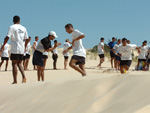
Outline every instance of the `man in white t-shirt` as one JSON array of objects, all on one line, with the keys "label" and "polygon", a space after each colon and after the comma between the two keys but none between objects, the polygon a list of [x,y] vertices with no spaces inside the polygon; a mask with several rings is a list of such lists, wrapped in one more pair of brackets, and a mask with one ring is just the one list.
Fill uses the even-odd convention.
[{"label": "man in white t-shirt", "polygon": [[104,38],[101,38],[99,43],[98,46],[98,51],[97,51],[100,58],[100,62],[97,67],[99,67],[101,70],[101,65],[104,61],[104,51],[105,53],[104,44]]},{"label": "man in white t-shirt", "polygon": [[[52,52],[53,65],[53,69],[56,70],[57,70],[57,63],[58,55],[57,46]],[[57,40],[54,40],[54,43],[53,48],[54,46],[54,45],[58,43]]]},{"label": "man in white t-shirt", "polygon": [[[11,55],[12,64],[13,72],[13,77],[14,81],[13,84],[17,84],[17,67],[18,67],[22,75],[22,83],[25,83],[26,81],[26,79],[23,66],[22,65],[23,55],[25,51],[25,49],[28,43],[28,34],[26,28],[21,25],[20,24],[20,17],[18,16],[14,16],[13,20],[14,24],[15,25],[11,25],[9,28],[8,33],[4,41],[4,43],[0,51],[2,51],[3,50],[6,43],[7,43],[10,37],[11,41],[11,51],[10,49]],[[25,46],[23,42],[23,41],[25,40]]]},{"label": "man in white t-shirt", "polygon": [[[37,36],[35,36],[35,40],[32,46],[32,51],[34,55],[34,51],[36,50],[38,39],[39,41],[39,37]],[[36,70],[36,66],[34,64],[33,66],[33,70]]]},{"label": "man in white t-shirt", "polygon": [[[7,71],[8,63],[10,54],[9,51],[9,45],[10,44],[6,43],[3,50],[2,51],[1,56],[1,60],[2,60],[0,64],[0,70],[1,68],[1,67],[5,60],[6,62],[5,71]],[[3,43],[2,44],[3,46]]]},{"label": "man in white t-shirt", "polygon": [[138,58],[137,71],[139,70],[139,66],[140,62],[144,62],[143,69],[141,70],[145,70],[146,62],[146,57],[148,50],[147,41],[144,41],[142,45],[142,46],[139,47],[138,50],[139,55]]},{"label": "man in white t-shirt", "polygon": [[[67,65],[69,56],[69,52],[66,53],[62,55],[64,55],[64,69],[67,70]],[[64,41],[64,45],[63,50],[67,50],[71,45],[70,44],[69,39],[66,39],[65,43]]]},{"label": "man in white t-shirt", "polygon": [[118,52],[118,54],[121,58],[120,66],[120,70],[121,74],[127,73],[125,72],[128,71],[130,66],[132,62],[132,51],[133,49],[137,49],[137,46],[132,44],[128,45],[130,44],[127,44],[127,40],[128,39],[124,38],[122,40],[122,44],[123,45],[119,46],[117,54]]},{"label": "man in white t-shirt", "polygon": [[115,60],[116,70],[120,70],[120,63],[121,59],[120,56],[117,55],[117,53],[118,49],[121,44],[121,39],[118,39],[117,44],[116,43],[112,50],[114,52],[115,56]]},{"label": "man in white t-shirt", "polygon": [[[72,35],[72,46],[70,47],[66,50],[65,49],[63,53],[65,54],[66,53],[71,49],[73,49],[73,55],[69,64],[70,66],[71,67],[77,71],[83,75],[81,76],[86,76],[85,65],[86,52],[82,44],[82,40],[85,36],[83,33],[78,30],[74,30],[73,25],[71,24],[67,24],[65,27],[67,33]],[[77,66],[78,64],[79,66],[79,67]]]}]

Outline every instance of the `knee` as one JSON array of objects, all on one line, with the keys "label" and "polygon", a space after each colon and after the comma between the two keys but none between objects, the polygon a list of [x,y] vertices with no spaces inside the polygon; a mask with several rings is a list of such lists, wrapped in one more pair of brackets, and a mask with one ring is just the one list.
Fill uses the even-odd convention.
[{"label": "knee", "polygon": [[71,61],[69,64],[70,67],[73,67],[74,65]]}]

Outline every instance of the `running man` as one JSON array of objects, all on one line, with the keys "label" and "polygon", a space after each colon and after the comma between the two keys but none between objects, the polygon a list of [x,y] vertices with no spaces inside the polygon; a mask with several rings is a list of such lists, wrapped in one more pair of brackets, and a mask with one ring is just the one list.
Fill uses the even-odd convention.
[{"label": "running man", "polygon": [[[64,55],[64,69],[67,70],[68,59],[69,57],[69,52],[66,53],[62,55]],[[66,39],[65,43],[64,44],[63,50],[67,50],[71,45],[70,44],[69,39]]]},{"label": "running man", "polygon": [[120,70],[120,63],[121,59],[120,56],[117,55],[117,53],[118,49],[121,44],[121,39],[118,39],[117,44],[115,44],[115,45],[112,50],[113,50],[113,51],[116,56],[115,55],[115,60],[116,70]]},{"label": "running man", "polygon": [[[26,83],[26,79],[23,66],[22,65],[23,55],[26,47],[28,43],[28,36],[26,28],[21,25],[20,24],[20,17],[18,16],[14,16],[13,19],[14,25],[11,25],[9,28],[8,33],[4,41],[4,43],[0,51],[1,51],[5,48],[4,47],[8,41],[10,37],[11,39],[11,58],[10,58],[12,62],[13,80],[14,79],[13,83],[11,84],[17,84],[17,67],[18,67],[22,75],[22,83]],[[23,40],[24,41],[25,39],[25,46],[24,44]]]},{"label": "running man", "polygon": [[99,67],[101,70],[101,65],[104,61],[105,60],[104,55],[105,51],[104,46],[104,38],[101,38],[99,43],[98,46],[98,54],[100,58],[100,62],[97,67]]},{"label": "running man", "polygon": [[33,56],[33,61],[32,61],[34,66],[35,64],[37,67],[37,73],[38,81],[42,80],[43,82],[44,80],[44,67],[43,56],[43,52],[47,51],[46,52],[52,51],[57,47],[61,45],[61,43],[55,43],[54,47],[51,47],[51,40],[55,40],[53,39],[57,38],[57,36],[55,32],[53,31],[51,31],[48,35],[48,36],[42,39],[37,46]]},{"label": "running man", "polygon": [[[35,40],[33,44],[32,49],[33,55],[35,50],[36,50],[38,39],[39,41],[39,37],[37,36],[36,35]],[[33,70],[36,70],[36,66],[34,64],[33,66]]]},{"label": "running man", "polygon": [[[0,69],[1,71],[1,67],[4,62],[5,60],[6,62],[5,71],[7,71],[8,64],[9,60],[10,53],[9,52],[9,45],[10,44],[6,43],[3,50],[2,49],[1,58]],[[2,44],[3,46],[3,43]]]},{"label": "running man", "polygon": [[[111,68],[117,67],[115,65],[115,55],[113,51],[112,50],[115,44],[116,44],[115,40],[116,41],[115,37],[112,37],[112,41],[108,43],[107,48],[110,49],[110,53],[111,61]],[[113,63],[114,61],[114,65],[113,67]]]},{"label": "running man", "polygon": [[[53,55],[52,53],[53,65],[53,69],[56,70],[57,70],[57,65],[56,67],[57,63],[58,55],[57,48],[56,48],[52,51]],[[58,43],[57,40],[54,40],[54,45],[53,46],[57,44]]]},{"label": "running man", "polygon": [[139,70],[139,66],[140,62],[144,62],[143,69],[141,70],[145,71],[146,61],[146,57],[148,50],[147,41],[145,41],[141,44],[143,45],[139,47],[138,50],[139,55],[138,58],[137,71]]},{"label": "running man", "polygon": [[118,54],[121,58],[120,65],[120,70],[121,74],[127,73],[125,72],[128,71],[130,66],[132,62],[132,51],[133,49],[137,49],[137,46],[132,44],[128,45],[130,44],[127,44],[127,40],[128,39],[124,38],[122,40],[122,44],[123,45],[119,46],[118,50]]},{"label": "running man", "polygon": [[[73,49],[73,55],[69,64],[70,66],[71,67],[75,70],[82,74],[82,76],[86,76],[85,65],[86,52],[82,44],[82,40],[85,36],[83,33],[78,30],[74,30],[73,25],[71,24],[67,24],[65,27],[67,33],[72,35],[72,46],[65,50],[64,51],[63,53],[65,54],[66,53],[71,49]],[[77,66],[78,64],[79,66],[79,67]]]},{"label": "running man", "polygon": [[29,38],[28,42],[29,40],[27,47],[26,46],[26,51],[25,64],[25,70],[29,70],[28,67],[30,56],[30,50],[31,46],[30,41],[31,41],[31,37],[29,37]]}]

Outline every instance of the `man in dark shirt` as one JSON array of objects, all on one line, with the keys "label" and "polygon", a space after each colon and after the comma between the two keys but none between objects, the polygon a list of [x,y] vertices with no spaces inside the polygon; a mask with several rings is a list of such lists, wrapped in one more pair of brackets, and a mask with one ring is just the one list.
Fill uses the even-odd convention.
[{"label": "man in dark shirt", "polygon": [[[108,46],[107,47],[108,49],[110,49],[110,57],[111,57],[111,66],[113,68],[113,62],[114,62],[114,65],[115,65],[115,55],[114,52],[112,50],[115,44],[116,44],[116,40],[115,37],[112,37],[112,41],[108,43]],[[115,66],[114,67],[115,67]]]},{"label": "man in dark shirt", "polygon": [[46,52],[52,51],[57,47],[61,45],[61,43],[55,43],[55,44],[52,48],[51,43],[50,39],[51,40],[55,40],[53,39],[57,38],[57,36],[55,32],[53,31],[51,31],[47,37],[42,39],[37,46],[33,56],[33,65],[36,65],[37,66],[37,70],[38,80],[39,82],[41,78],[43,82],[44,80],[44,69],[43,56],[43,52],[47,51]]}]

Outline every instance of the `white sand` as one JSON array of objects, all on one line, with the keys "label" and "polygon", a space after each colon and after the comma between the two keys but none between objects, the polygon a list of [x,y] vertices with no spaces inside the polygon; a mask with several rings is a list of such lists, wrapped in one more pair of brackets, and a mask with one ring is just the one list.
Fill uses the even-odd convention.
[{"label": "white sand", "polygon": [[[0,72],[0,113],[150,113],[150,72],[145,72],[139,71],[140,72],[132,71],[132,67],[127,74],[123,75],[113,69],[109,69],[111,64],[107,61],[105,61],[102,71],[94,67],[100,62],[97,56],[97,60],[93,60],[88,57],[86,64],[86,70],[89,76],[83,77],[77,72],[69,68],[69,70],[63,70],[63,56],[59,54],[58,65],[59,70],[52,70],[52,60],[50,57],[48,61],[45,72],[45,82],[37,82],[37,78],[36,71],[26,71],[27,83],[25,84],[21,84],[21,75],[18,71],[18,85],[11,85],[12,79],[11,65],[9,65],[8,72],[3,72],[5,71]],[[32,64],[30,59],[29,69],[33,69]],[[4,70],[4,66],[3,64],[2,70]],[[134,62],[132,66],[135,66]]]}]

